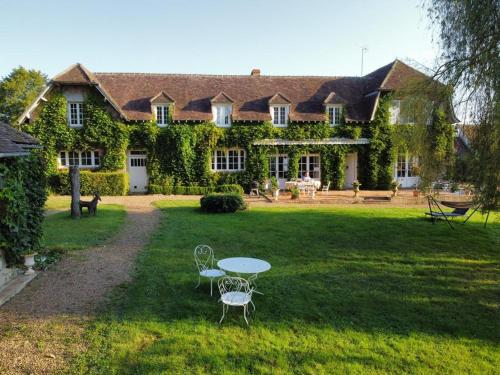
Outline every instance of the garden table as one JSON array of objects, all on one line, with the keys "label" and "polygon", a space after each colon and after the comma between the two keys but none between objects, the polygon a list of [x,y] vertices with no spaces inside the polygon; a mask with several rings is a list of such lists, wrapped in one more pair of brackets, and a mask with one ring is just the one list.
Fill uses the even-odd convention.
[{"label": "garden table", "polygon": [[[221,269],[225,271],[235,273],[239,276],[242,274],[248,274],[252,275],[247,280],[255,285],[255,280],[259,273],[265,272],[271,269],[271,264],[266,261],[260,259],[245,257],[233,257],[231,258],[226,258],[218,261],[217,266]],[[254,290],[255,293],[264,294],[259,292]]]}]

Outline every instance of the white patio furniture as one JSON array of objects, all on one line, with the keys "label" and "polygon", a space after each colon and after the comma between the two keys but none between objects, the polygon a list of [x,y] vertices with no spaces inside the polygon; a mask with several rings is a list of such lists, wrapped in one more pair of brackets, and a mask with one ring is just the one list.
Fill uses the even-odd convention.
[{"label": "white patio furniture", "polygon": [[199,281],[195,288],[198,288],[201,282],[201,277],[210,278],[210,295],[213,296],[213,280],[221,277],[225,275],[225,272],[219,269],[215,268],[213,264],[215,259],[214,255],[213,250],[210,246],[206,245],[197,245],[194,251],[194,256],[196,264],[198,271]]},{"label": "white patio furniture", "polygon": [[329,180],[327,183],[327,184],[322,186],[322,192],[328,192],[329,190],[330,184],[331,184]]},{"label": "white patio furniture", "polygon": [[255,310],[252,300],[252,295],[253,291],[248,281],[240,277],[225,276],[219,280],[218,285],[221,297],[220,300],[222,302],[223,312],[222,316],[218,324],[222,323],[229,306],[233,306],[237,307],[239,306],[243,307],[244,319],[248,325],[247,313],[248,315],[248,304],[252,303],[254,310]]},{"label": "white patio furniture", "polygon": [[[255,280],[257,279],[259,273],[263,273],[271,269],[271,264],[268,262],[260,259],[245,257],[233,257],[220,260],[217,262],[217,266],[224,271],[234,273],[240,277],[243,275],[250,275],[247,280],[252,284],[256,286]],[[264,294],[260,292],[255,290],[254,290],[255,293]]]}]

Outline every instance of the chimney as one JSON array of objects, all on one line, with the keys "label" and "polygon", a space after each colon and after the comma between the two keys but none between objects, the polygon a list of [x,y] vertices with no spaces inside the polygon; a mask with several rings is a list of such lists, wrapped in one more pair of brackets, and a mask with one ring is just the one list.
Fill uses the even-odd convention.
[{"label": "chimney", "polygon": [[260,76],[260,69],[254,68],[253,70],[252,68],[251,75],[252,76]]}]

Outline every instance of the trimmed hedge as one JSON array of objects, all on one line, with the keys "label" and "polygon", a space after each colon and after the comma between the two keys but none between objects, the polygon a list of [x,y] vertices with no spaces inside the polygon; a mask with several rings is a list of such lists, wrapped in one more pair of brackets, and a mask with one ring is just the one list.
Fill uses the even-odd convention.
[{"label": "trimmed hedge", "polygon": [[224,184],[216,187],[215,191],[221,193],[235,193],[241,195],[245,194],[242,186],[237,184]]},{"label": "trimmed hedge", "polygon": [[205,195],[217,192],[218,193],[233,193],[243,195],[244,191],[240,185],[236,184],[227,184],[221,185],[214,187],[207,187],[195,185],[190,185],[186,186],[180,185],[174,186],[168,183],[163,185],[150,184],[147,191],[151,194],[162,194],[169,195],[173,194],[178,195]]},{"label": "trimmed hedge", "polygon": [[241,195],[233,193],[229,194],[212,194],[205,196],[200,199],[200,203],[202,211],[210,213],[233,213],[237,211],[246,209],[246,205]]},{"label": "trimmed hedge", "polygon": [[[84,170],[80,170],[80,193],[83,195],[91,195],[97,191],[102,195],[116,196],[127,195],[129,190],[129,183],[128,174],[124,172],[95,172]],[[67,195],[71,194],[71,189],[69,171],[63,171],[49,177],[49,185],[52,191],[58,194]]]}]

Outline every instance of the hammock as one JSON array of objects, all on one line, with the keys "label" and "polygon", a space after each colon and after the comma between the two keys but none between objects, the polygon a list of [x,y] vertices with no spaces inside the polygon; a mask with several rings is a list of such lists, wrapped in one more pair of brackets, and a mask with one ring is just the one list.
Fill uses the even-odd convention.
[{"label": "hammock", "polygon": [[[452,223],[448,218],[452,219],[452,220],[456,217],[466,217],[462,224],[465,224],[474,213],[479,209],[479,205],[475,205],[471,202],[437,201],[433,196],[429,195],[427,197],[428,200],[429,212],[424,213],[430,216],[432,222],[434,225],[437,219],[445,219],[451,229],[454,229]],[[444,210],[440,207],[443,206],[454,209],[450,212],[442,211]],[[467,216],[467,212],[472,209],[473,209],[471,213]],[[437,211],[435,208],[433,211],[433,207],[437,207]]]}]

